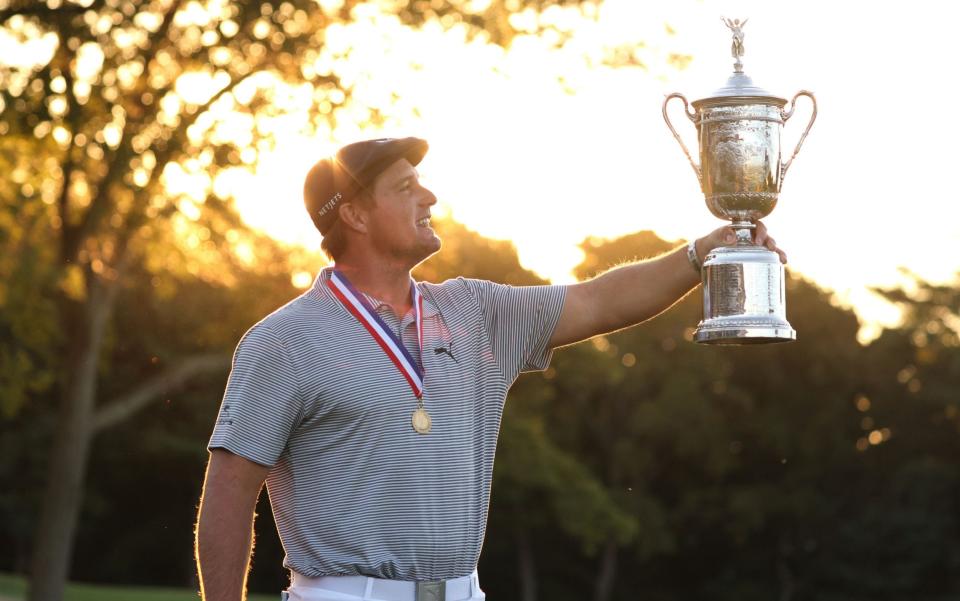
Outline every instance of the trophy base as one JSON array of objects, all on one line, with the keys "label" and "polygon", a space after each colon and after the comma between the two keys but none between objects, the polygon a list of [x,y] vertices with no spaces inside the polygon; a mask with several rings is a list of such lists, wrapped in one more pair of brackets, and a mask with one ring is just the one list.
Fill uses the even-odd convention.
[{"label": "trophy base", "polygon": [[706,324],[700,323],[694,334],[694,341],[701,344],[722,345],[739,345],[766,344],[796,341],[796,331],[786,323],[774,325],[718,324]]},{"label": "trophy base", "polygon": [[786,320],[784,269],[777,254],[762,247],[743,243],[732,246],[715,248],[707,255],[702,272],[704,317],[693,334],[696,343],[719,345],[743,345],[788,342],[796,339],[796,332]]}]

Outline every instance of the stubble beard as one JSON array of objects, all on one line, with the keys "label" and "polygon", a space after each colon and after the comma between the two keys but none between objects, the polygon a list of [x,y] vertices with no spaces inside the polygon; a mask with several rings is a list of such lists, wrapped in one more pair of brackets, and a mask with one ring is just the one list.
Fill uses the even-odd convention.
[{"label": "stubble beard", "polygon": [[416,262],[419,264],[425,261],[441,250],[442,246],[442,241],[436,233],[433,233],[430,243],[424,244],[422,248],[421,258]]},{"label": "stubble beard", "polygon": [[441,250],[442,242],[438,235],[434,232],[430,242],[423,242],[416,245],[412,248],[407,253],[403,253],[404,257],[397,257],[400,259],[404,259],[411,264],[411,269],[424,262]]}]

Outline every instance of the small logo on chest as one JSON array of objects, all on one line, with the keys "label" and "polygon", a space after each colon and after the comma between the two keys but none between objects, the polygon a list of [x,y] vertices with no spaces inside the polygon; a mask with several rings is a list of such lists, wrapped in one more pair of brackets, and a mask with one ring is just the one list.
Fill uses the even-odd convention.
[{"label": "small logo on chest", "polygon": [[455,363],[459,364],[459,362],[453,354],[452,351],[453,341],[447,343],[447,347],[439,346],[433,349],[436,355],[444,354],[450,357]]}]

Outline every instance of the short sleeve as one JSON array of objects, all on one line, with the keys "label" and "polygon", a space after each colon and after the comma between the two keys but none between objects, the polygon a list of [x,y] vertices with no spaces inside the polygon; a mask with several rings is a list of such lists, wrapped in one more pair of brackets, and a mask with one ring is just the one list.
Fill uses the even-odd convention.
[{"label": "short sleeve", "polygon": [[293,363],[283,343],[267,325],[259,324],[250,329],[241,340],[234,355],[232,367],[214,430],[207,448],[221,448],[265,466],[272,466],[283,451],[302,414],[303,403],[298,387]]},{"label": "short sleeve", "polygon": [[566,287],[558,285],[534,286],[509,286],[486,281],[461,278],[463,282],[477,298],[483,315],[485,326],[495,358],[508,382],[512,382],[521,371],[535,371],[547,369],[553,353],[549,343],[558,322],[564,303]]}]

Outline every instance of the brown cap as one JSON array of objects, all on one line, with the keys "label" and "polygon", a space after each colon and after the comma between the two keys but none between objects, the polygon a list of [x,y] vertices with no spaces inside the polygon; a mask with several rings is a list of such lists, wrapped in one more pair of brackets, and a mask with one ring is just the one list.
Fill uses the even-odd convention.
[{"label": "brown cap", "polygon": [[413,165],[419,164],[429,148],[425,140],[413,137],[402,138],[386,138],[361,141],[342,147],[334,157],[321,159],[307,173],[304,184],[304,198],[305,206],[313,222],[324,236],[339,217],[338,205],[349,202],[361,191],[371,186],[378,175],[400,158],[405,158]]}]

